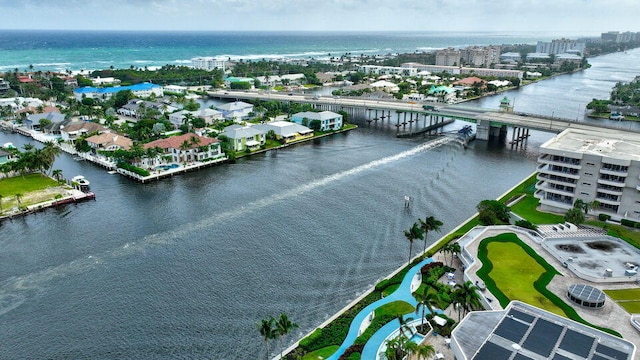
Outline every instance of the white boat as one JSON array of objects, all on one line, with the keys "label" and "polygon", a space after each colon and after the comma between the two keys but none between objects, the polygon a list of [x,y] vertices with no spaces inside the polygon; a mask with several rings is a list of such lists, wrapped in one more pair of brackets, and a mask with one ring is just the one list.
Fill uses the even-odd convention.
[{"label": "white boat", "polygon": [[72,186],[77,189],[83,192],[88,192],[90,183],[85,177],[81,175],[77,175],[71,179]]}]

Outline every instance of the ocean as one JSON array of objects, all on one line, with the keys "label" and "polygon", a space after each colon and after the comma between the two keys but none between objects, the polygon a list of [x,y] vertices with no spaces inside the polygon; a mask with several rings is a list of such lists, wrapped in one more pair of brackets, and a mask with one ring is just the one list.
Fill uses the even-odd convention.
[{"label": "ocean", "polygon": [[369,55],[419,52],[448,47],[463,47],[471,45],[534,44],[538,41],[546,41],[565,36],[578,37],[582,34],[564,34],[540,32],[516,32],[512,33],[496,32],[142,32],[120,31],[43,31],[1,30],[0,35],[0,72],[17,70],[26,71],[32,65],[34,71],[92,70],[109,68],[152,67],[167,65],[189,65],[191,58],[201,56],[214,56],[236,60],[284,59],[289,58],[314,58],[319,59],[346,54],[357,56],[361,54]]}]

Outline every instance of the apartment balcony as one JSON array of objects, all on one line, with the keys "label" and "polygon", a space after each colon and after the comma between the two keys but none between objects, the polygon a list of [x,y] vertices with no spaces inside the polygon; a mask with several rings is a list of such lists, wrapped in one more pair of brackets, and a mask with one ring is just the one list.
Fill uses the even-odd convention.
[{"label": "apartment balcony", "polygon": [[556,184],[569,185],[574,185],[578,184],[576,179],[566,178],[559,178],[554,175],[552,175],[544,173],[538,173],[537,177],[537,180]]},{"label": "apartment balcony", "polygon": [[560,177],[564,177],[576,180],[580,179],[580,175],[576,172],[572,173],[567,168],[561,169],[553,169],[551,165],[546,164],[542,164],[537,167],[537,171],[541,173],[552,175],[555,175]]},{"label": "apartment balcony", "polygon": [[560,188],[553,186],[553,184],[545,183],[540,186],[535,187],[538,189],[546,192],[560,195],[573,197],[575,194],[575,189],[571,190],[568,189]]},{"label": "apartment balcony", "polygon": [[561,200],[549,199],[541,198],[540,200],[540,204],[561,209],[568,210],[572,208],[573,208],[573,206],[572,202],[568,201]]},{"label": "apartment balcony", "polygon": [[596,200],[602,204],[614,205],[618,206],[622,204],[621,203],[619,200],[615,200],[603,197],[599,197],[599,196],[594,200]]},{"label": "apartment balcony", "polygon": [[575,159],[572,161],[568,161],[554,160],[551,155],[546,154],[541,156],[538,159],[538,163],[566,167],[578,170],[582,168],[582,167],[579,160]]},{"label": "apartment balcony", "polygon": [[624,171],[620,171],[602,168],[599,171],[600,174],[605,174],[610,175],[623,177],[627,177],[628,175],[628,170]]},{"label": "apartment balcony", "polygon": [[623,188],[620,188],[620,190],[605,189],[605,188],[598,187],[597,190],[599,192],[611,195],[620,196],[623,194]]},{"label": "apartment balcony", "polygon": [[622,188],[626,185],[624,184],[626,183],[617,181],[602,179],[598,179],[597,182],[598,184],[609,185],[609,186],[620,187]]}]

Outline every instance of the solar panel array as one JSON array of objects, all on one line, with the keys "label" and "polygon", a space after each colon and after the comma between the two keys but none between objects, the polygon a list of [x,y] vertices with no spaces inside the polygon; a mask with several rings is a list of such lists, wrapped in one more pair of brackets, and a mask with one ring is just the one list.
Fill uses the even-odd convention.
[{"label": "solar panel array", "polygon": [[525,360],[545,359],[562,360],[569,360],[577,358],[597,360],[629,360],[630,354],[599,343],[595,336],[577,331],[568,327],[566,323],[550,321],[540,316],[527,313],[511,308],[472,358],[476,360],[493,360],[502,359]]},{"label": "solar panel array", "polygon": [[604,293],[600,290],[588,285],[582,284],[574,284],[569,287],[569,291],[572,295],[581,300],[593,303],[600,302],[604,302],[605,298]]}]

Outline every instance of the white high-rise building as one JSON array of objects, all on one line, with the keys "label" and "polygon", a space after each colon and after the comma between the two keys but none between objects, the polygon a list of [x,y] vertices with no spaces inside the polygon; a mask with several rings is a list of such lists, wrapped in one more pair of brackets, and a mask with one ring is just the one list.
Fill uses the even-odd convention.
[{"label": "white high-rise building", "polygon": [[214,57],[197,57],[191,59],[192,65],[194,68],[208,70],[221,69],[219,70],[225,71],[225,67],[227,61],[223,59]]},{"label": "white high-rise building", "polygon": [[541,146],[538,161],[538,171],[535,197],[540,199],[541,210],[564,212],[572,207],[578,199],[587,203],[598,204],[592,210],[597,214],[602,213],[610,215],[613,220],[626,219],[636,221],[640,221],[640,138],[637,134],[613,129],[583,130],[569,128]]}]

